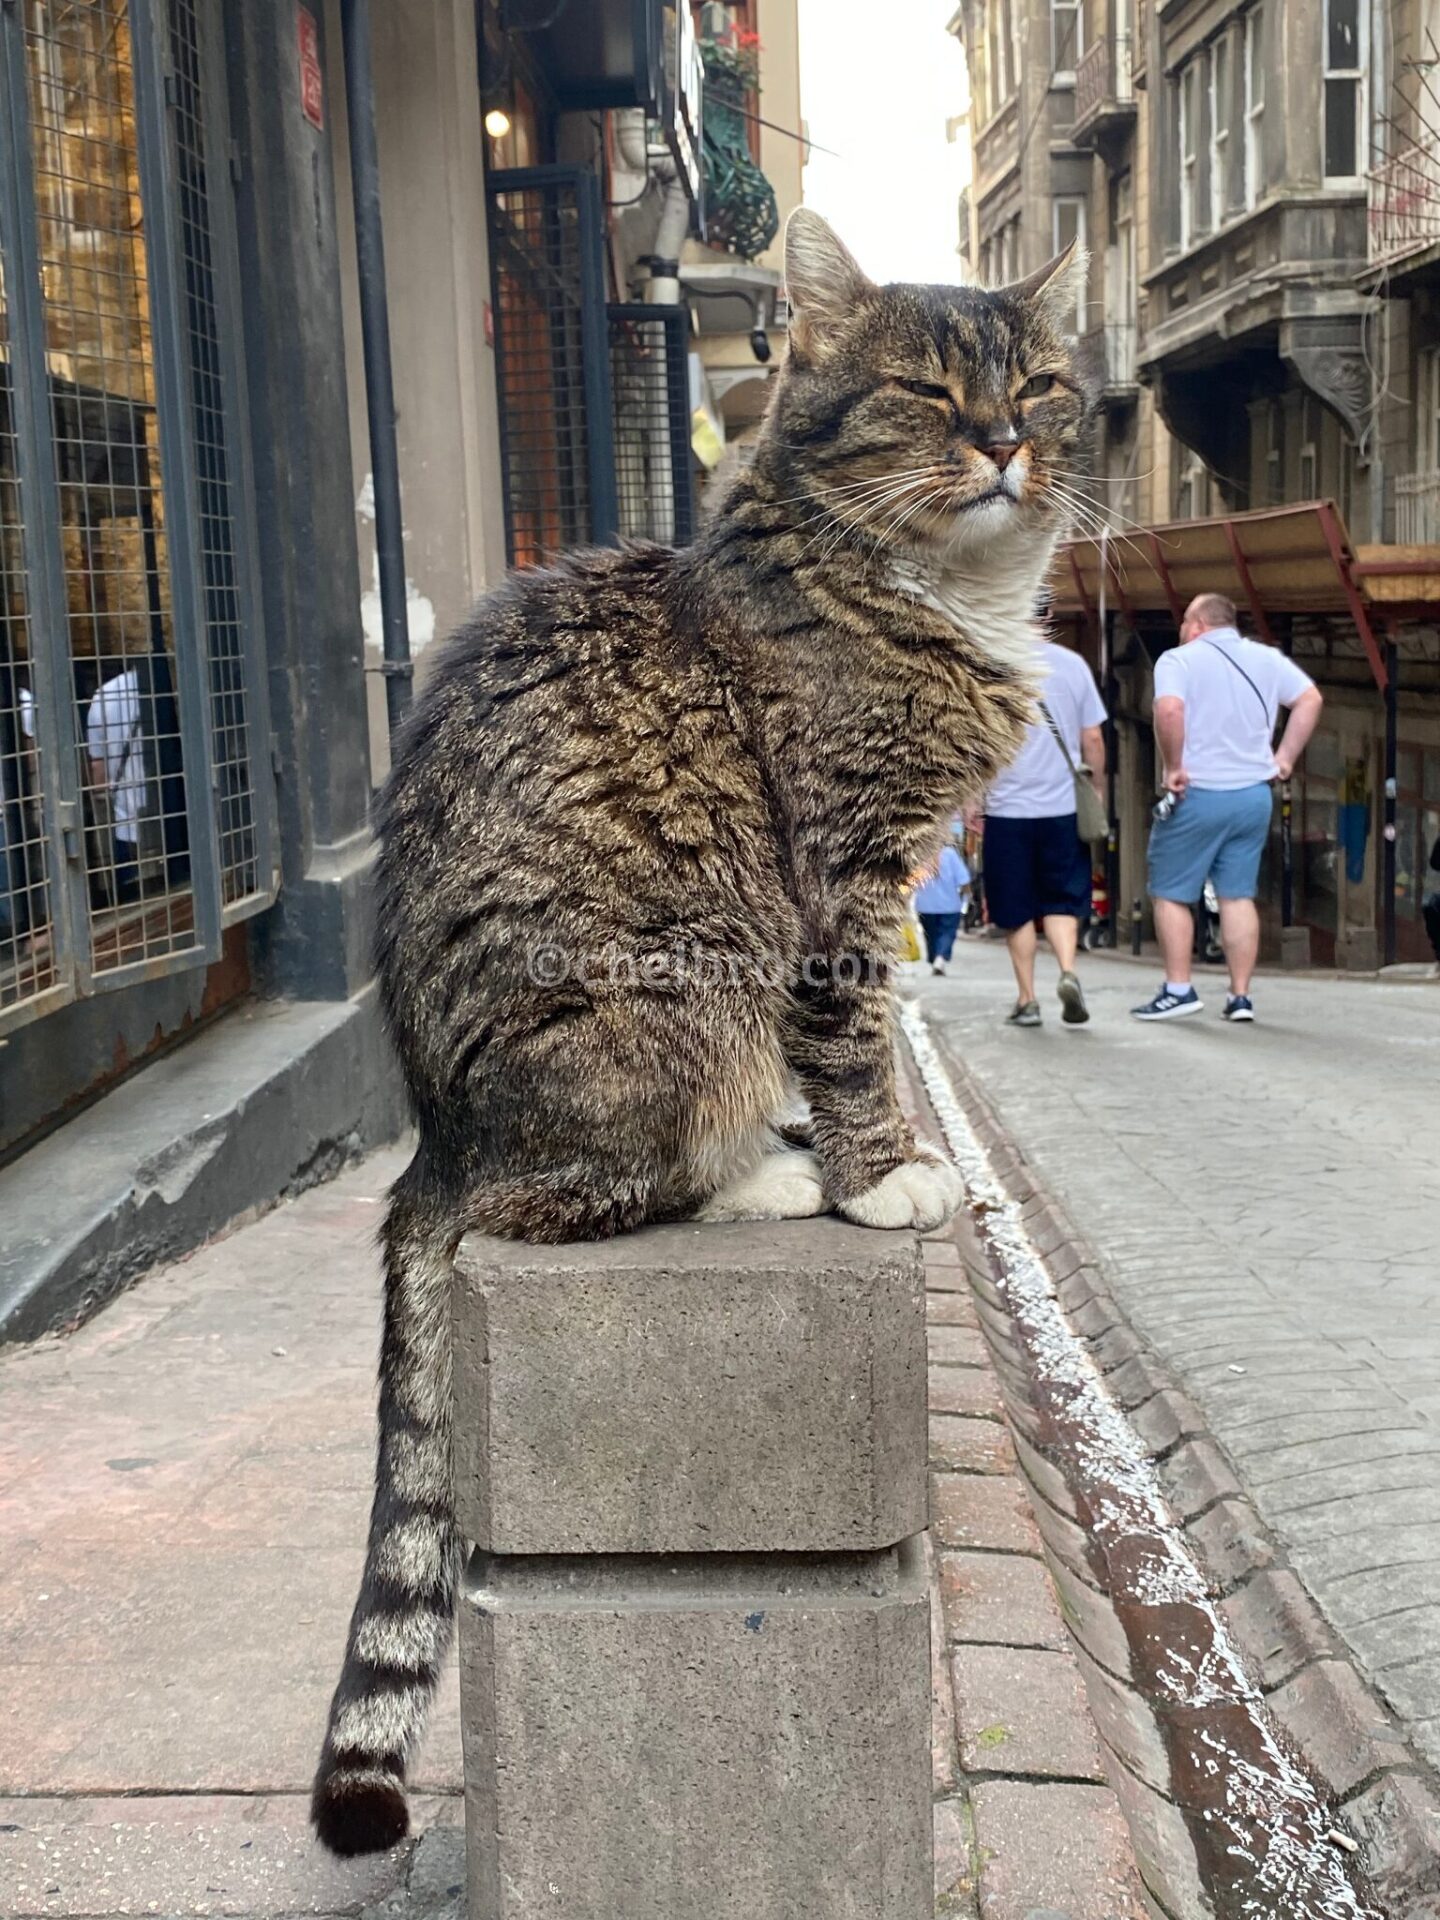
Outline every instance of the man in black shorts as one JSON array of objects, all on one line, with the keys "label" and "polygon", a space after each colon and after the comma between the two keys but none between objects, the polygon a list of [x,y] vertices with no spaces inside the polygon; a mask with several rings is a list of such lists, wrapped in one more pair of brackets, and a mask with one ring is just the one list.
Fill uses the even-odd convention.
[{"label": "man in black shorts", "polygon": [[1017,1002],[1006,1021],[1020,1027],[1039,1027],[1043,1022],[1035,988],[1036,922],[1040,921],[1060,968],[1058,991],[1065,1023],[1082,1025],[1090,1016],[1075,968],[1080,924],[1090,909],[1091,851],[1078,835],[1075,795],[1075,770],[1083,766],[1098,786],[1106,767],[1102,728],[1107,714],[1089,667],[1079,655],[1047,639],[1036,645],[1043,673],[1042,714],[1031,727],[1016,759],[994,782],[985,800],[984,849],[985,902],[990,920],[1004,931],[1017,986]]}]

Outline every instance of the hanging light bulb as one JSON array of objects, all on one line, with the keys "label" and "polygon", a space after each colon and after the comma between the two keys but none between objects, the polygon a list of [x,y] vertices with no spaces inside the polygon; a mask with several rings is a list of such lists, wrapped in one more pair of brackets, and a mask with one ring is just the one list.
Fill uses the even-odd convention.
[{"label": "hanging light bulb", "polygon": [[502,108],[496,107],[487,111],[484,117],[484,127],[490,137],[497,140],[503,139],[511,130],[512,122],[509,114]]}]

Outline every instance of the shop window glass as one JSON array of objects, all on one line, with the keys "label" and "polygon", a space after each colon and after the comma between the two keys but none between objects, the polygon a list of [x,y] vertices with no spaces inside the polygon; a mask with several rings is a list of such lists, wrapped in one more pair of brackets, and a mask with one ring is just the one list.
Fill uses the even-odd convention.
[{"label": "shop window glass", "polygon": [[140,192],[129,10],[125,0],[30,0],[25,12],[46,363],[51,401],[67,602],[69,680],[75,705],[92,966],[96,974],[195,947],[186,782],[178,712],[165,493],[158,436],[145,218]]}]

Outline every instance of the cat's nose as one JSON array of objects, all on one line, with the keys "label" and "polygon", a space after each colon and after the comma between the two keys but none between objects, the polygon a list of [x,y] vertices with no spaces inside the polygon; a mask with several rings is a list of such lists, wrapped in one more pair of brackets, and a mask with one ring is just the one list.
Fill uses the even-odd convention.
[{"label": "cat's nose", "polygon": [[1004,471],[1019,449],[1019,442],[1014,437],[987,442],[982,449],[1000,471]]}]

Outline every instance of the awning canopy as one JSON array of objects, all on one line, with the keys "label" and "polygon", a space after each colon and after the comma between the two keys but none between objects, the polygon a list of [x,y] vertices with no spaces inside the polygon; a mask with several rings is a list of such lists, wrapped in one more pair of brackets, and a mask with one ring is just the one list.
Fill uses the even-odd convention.
[{"label": "awning canopy", "polygon": [[1372,610],[1382,621],[1440,600],[1440,548],[1354,547],[1333,502],[1325,501],[1219,517],[1176,522],[1105,538],[1090,538],[1072,540],[1059,550],[1050,580],[1053,611],[1094,622],[1102,605],[1129,618],[1142,613],[1164,613],[1178,626],[1187,603],[1197,594],[1210,591],[1226,594],[1248,613],[1260,637],[1271,640],[1269,615],[1280,613],[1332,613],[1348,615],[1357,628],[1378,687],[1386,687],[1385,661],[1373,629]]}]

